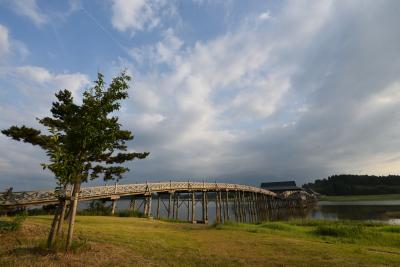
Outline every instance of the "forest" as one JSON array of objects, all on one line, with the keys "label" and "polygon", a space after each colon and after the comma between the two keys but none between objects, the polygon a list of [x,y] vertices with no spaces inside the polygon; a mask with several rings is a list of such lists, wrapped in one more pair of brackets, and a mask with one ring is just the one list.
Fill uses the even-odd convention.
[{"label": "forest", "polygon": [[308,183],[303,185],[303,188],[308,188],[313,190],[321,194],[326,195],[364,195],[387,194],[400,194],[400,176],[398,175],[379,176],[369,175],[358,175],[343,174],[339,175],[334,175],[327,178],[315,180],[313,183]]}]

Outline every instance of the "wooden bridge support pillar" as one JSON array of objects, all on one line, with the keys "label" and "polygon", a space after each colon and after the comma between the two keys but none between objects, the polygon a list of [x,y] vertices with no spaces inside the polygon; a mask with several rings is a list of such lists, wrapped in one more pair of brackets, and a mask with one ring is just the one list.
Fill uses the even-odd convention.
[{"label": "wooden bridge support pillar", "polygon": [[148,209],[148,213],[149,217],[152,217],[152,195],[151,192],[148,198],[149,202]]},{"label": "wooden bridge support pillar", "polygon": [[256,197],[256,193],[252,192],[254,193],[251,193],[252,199],[252,205],[254,220],[255,223],[258,222],[258,218],[257,213],[258,212],[257,207]]},{"label": "wooden bridge support pillar", "polygon": [[192,212],[191,216],[192,215],[191,219],[192,223],[196,223],[195,216],[195,193],[193,190],[192,195],[192,201],[191,214]]},{"label": "wooden bridge support pillar", "polygon": [[187,221],[190,222],[190,193],[187,193]]},{"label": "wooden bridge support pillar", "polygon": [[281,200],[282,199],[278,198],[276,200],[276,212],[277,220],[281,219],[280,218],[280,212]]},{"label": "wooden bridge support pillar", "polygon": [[263,196],[264,195],[260,194],[255,195],[257,196],[257,200],[258,214],[259,222],[261,222],[265,220],[264,217],[264,213],[263,200]]},{"label": "wooden bridge support pillar", "polygon": [[258,198],[259,202],[260,212],[260,216],[261,222],[264,221],[266,221],[266,217],[265,202],[265,196],[263,194],[259,194]]},{"label": "wooden bridge support pillar", "polygon": [[222,200],[223,202],[222,197],[222,192],[220,191],[218,191],[218,196],[219,194],[218,198],[219,214],[220,222],[223,222],[223,218],[222,213],[223,206],[221,205],[223,205]]},{"label": "wooden bridge support pillar", "polygon": [[130,201],[129,210],[135,212],[136,210],[136,200],[135,196],[132,196]]},{"label": "wooden bridge support pillar", "polygon": [[233,214],[235,221],[238,221],[237,206],[237,201],[236,194],[237,196],[237,191],[234,191],[233,194],[233,209],[234,213]]},{"label": "wooden bridge support pillar", "polygon": [[271,220],[273,219],[272,201],[271,200],[272,197],[271,196],[267,196],[267,201],[268,215],[268,219]]},{"label": "wooden bridge support pillar", "polygon": [[254,193],[255,198],[255,202],[256,218],[257,222],[261,222],[262,220],[260,215],[261,213],[261,208],[259,204],[260,204],[259,201],[259,197],[258,193]]},{"label": "wooden bridge support pillar", "polygon": [[270,207],[270,211],[271,215],[270,214],[271,220],[274,220],[276,216],[275,200],[275,197],[270,197],[269,200]]},{"label": "wooden bridge support pillar", "polygon": [[225,211],[226,209],[226,215],[227,213],[226,217],[228,221],[230,220],[229,209],[229,192],[227,189],[226,193],[225,197],[226,195],[225,201],[226,199],[225,203],[226,201],[226,207]]},{"label": "wooden bridge support pillar", "polygon": [[156,217],[159,221],[160,217],[160,207],[161,195],[159,192],[157,195],[157,212]]},{"label": "wooden bridge support pillar", "polygon": [[206,201],[207,196],[207,192],[205,191],[203,191],[202,196],[202,219],[204,224],[207,224],[208,223],[207,208],[207,199]]},{"label": "wooden bridge support pillar", "polygon": [[172,198],[172,194],[170,191],[168,194],[169,199],[168,208],[168,219],[170,219],[172,214],[171,211]]},{"label": "wooden bridge support pillar", "polygon": [[118,196],[111,196],[112,204],[111,215],[114,215],[115,213],[115,212],[117,201],[120,197]]},{"label": "wooden bridge support pillar", "polygon": [[[147,197],[145,196],[143,196],[143,202],[142,200],[143,209],[143,213],[146,218],[147,216],[147,212],[148,208],[147,207],[148,203],[147,202]],[[140,207],[139,208],[140,210]]]},{"label": "wooden bridge support pillar", "polygon": [[270,220],[269,219],[268,200],[268,196],[263,196],[263,200],[264,216],[264,221]]},{"label": "wooden bridge support pillar", "polygon": [[238,191],[236,191],[236,203],[237,207],[236,208],[237,212],[238,222],[242,222],[241,210],[240,205],[240,192]]},{"label": "wooden bridge support pillar", "polygon": [[241,197],[240,202],[241,200],[242,216],[242,220],[243,222],[247,222],[246,206],[245,192],[243,190],[241,193]]},{"label": "wooden bridge support pillar", "polygon": [[254,216],[252,206],[252,194],[250,191],[247,195],[247,206],[249,214],[249,219],[251,223],[254,223]]},{"label": "wooden bridge support pillar", "polygon": [[218,206],[219,202],[218,200],[219,196],[217,190],[215,193],[215,204],[216,218],[216,222],[219,223],[221,222],[219,214],[219,204]]},{"label": "wooden bridge support pillar", "polygon": [[205,222],[203,223],[208,224],[208,192],[205,192]]},{"label": "wooden bridge support pillar", "polygon": [[240,191],[236,191],[236,197],[237,209],[238,221],[241,222],[242,222],[242,216],[241,207],[240,198],[241,200],[240,193],[241,195]]},{"label": "wooden bridge support pillar", "polygon": [[178,220],[179,218],[179,193],[177,193],[176,198],[176,206],[175,215],[175,219]]},{"label": "wooden bridge support pillar", "polygon": [[249,206],[250,210],[249,208],[251,215],[251,220],[254,224],[256,221],[255,217],[254,200],[254,196],[253,192],[250,192],[249,195]]},{"label": "wooden bridge support pillar", "polygon": [[172,219],[175,219],[176,213],[176,197],[177,193],[175,191],[173,194],[172,212]]},{"label": "wooden bridge support pillar", "polygon": [[259,214],[259,210],[257,198],[257,193],[253,193],[253,207],[255,216],[255,220],[256,222],[260,222]]},{"label": "wooden bridge support pillar", "polygon": [[114,215],[115,214],[116,204],[116,200],[112,200],[112,206],[111,215]]},{"label": "wooden bridge support pillar", "polygon": [[148,215],[148,201],[147,196],[144,196],[143,199],[144,208],[143,206],[143,212],[146,218]]},{"label": "wooden bridge support pillar", "polygon": [[146,198],[146,206],[147,208],[145,213],[147,217],[152,217],[151,210],[152,212],[152,195],[150,192],[150,196],[149,194]]}]

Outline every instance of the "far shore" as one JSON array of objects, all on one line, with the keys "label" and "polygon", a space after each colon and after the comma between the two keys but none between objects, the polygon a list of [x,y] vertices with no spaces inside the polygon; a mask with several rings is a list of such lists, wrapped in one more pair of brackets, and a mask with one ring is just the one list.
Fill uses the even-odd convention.
[{"label": "far shore", "polygon": [[349,195],[331,196],[321,195],[319,198],[320,201],[342,202],[355,201],[379,201],[396,200],[400,200],[400,194],[384,194],[380,195]]}]

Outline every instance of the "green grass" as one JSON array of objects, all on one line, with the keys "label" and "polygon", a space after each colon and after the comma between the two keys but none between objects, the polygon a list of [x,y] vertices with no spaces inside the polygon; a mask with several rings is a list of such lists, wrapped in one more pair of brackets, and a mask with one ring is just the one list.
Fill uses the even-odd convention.
[{"label": "green grass", "polygon": [[334,196],[329,196],[321,195],[319,200],[324,201],[342,202],[351,201],[375,201],[396,200],[400,200],[400,194],[385,194],[383,195],[354,195]]},{"label": "green grass", "polygon": [[[76,249],[76,253],[65,255],[61,253],[53,254],[40,247],[45,239],[51,220],[50,216],[29,217],[21,229],[15,232],[9,232],[0,236],[0,266],[161,266],[399,266],[400,258],[400,226],[393,226],[380,223],[344,221],[295,220],[287,222],[269,222],[257,224],[247,224],[232,222],[222,224],[206,225],[157,221],[143,218],[99,216],[77,216],[75,243],[84,244],[83,249]],[[83,248],[78,244],[76,248]]]}]

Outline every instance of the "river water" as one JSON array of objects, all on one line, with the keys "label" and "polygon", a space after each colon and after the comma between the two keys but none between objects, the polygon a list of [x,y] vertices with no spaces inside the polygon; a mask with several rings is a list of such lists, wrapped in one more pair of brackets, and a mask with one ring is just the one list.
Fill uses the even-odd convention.
[{"label": "river water", "polygon": [[400,200],[387,200],[385,201],[362,201],[340,202],[320,201],[316,207],[308,212],[308,218],[332,220],[352,220],[375,221],[384,221],[393,224],[400,224]]},{"label": "river water", "polygon": [[[381,221],[393,224],[400,224],[400,200],[387,200],[385,201],[363,201],[337,202],[321,201],[313,208],[308,210],[304,215],[304,218],[330,220],[350,220],[373,221]],[[215,204],[211,201],[209,202],[208,211],[209,223],[214,223],[216,215]],[[186,204],[182,203],[179,211],[178,218],[181,220],[188,220]],[[202,220],[202,210],[201,203],[197,202],[195,209],[195,220]],[[118,201],[117,210],[126,210],[129,206],[129,200],[122,199]],[[160,216],[163,218],[168,218],[166,206],[169,203],[163,202],[165,203],[160,205]],[[156,202],[154,198],[152,208],[152,213],[154,217],[156,213]],[[80,202],[80,208],[82,209],[86,208],[88,202]],[[143,204],[139,208],[139,203],[136,204],[139,211],[143,211]],[[233,215],[233,205],[230,204],[230,214]]]}]

